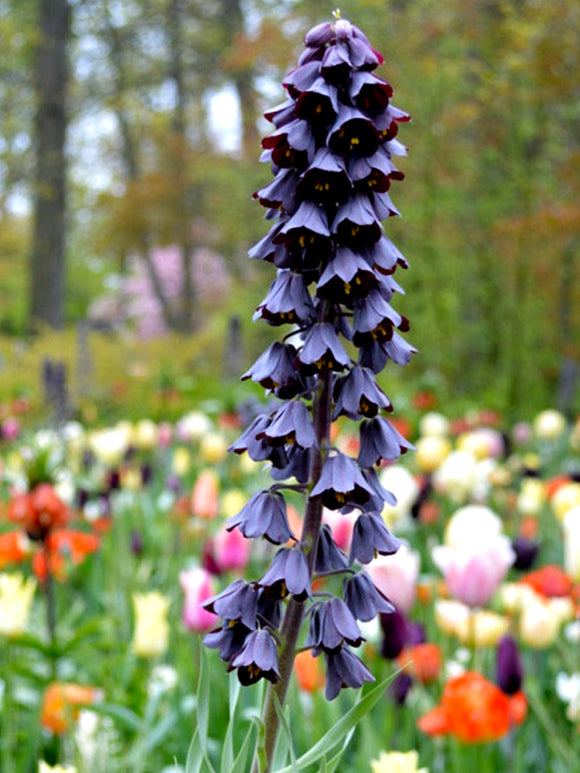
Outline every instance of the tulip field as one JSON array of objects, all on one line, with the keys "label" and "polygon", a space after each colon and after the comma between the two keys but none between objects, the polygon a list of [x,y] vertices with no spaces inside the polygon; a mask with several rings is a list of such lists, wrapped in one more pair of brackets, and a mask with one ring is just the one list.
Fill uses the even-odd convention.
[{"label": "tulip field", "polygon": [[[4,773],[53,770],[85,772],[231,770],[240,750],[256,743],[263,681],[238,689],[235,672],[228,675],[217,651],[202,646],[202,636],[216,629],[219,620],[200,605],[237,578],[258,577],[278,549],[265,540],[251,545],[236,528],[227,532],[225,524],[266,481],[266,465],[226,451],[240,433],[242,414],[220,413],[215,406],[194,411],[172,424],[143,421],[89,429],[73,421],[55,429],[23,432],[2,444],[2,515],[0,541],[1,768]],[[364,568],[396,610],[361,625],[361,657],[379,685],[380,695],[350,736],[350,725],[330,740],[326,734],[377,686],[343,691],[334,701],[326,701],[324,667],[306,650],[297,655],[287,705],[284,761],[278,769],[322,770],[322,755],[303,767],[299,760],[327,737],[327,762],[344,746],[340,771],[490,771],[575,771],[579,752],[580,694],[580,622],[578,614],[580,567],[580,424],[569,425],[560,413],[545,410],[533,422],[507,427],[489,411],[452,420],[431,409],[398,426],[417,450],[379,468],[379,479],[398,499],[381,513],[390,530],[404,542],[395,554],[374,557]],[[349,553],[354,518],[325,509],[324,516],[339,549]],[[338,422],[333,442],[347,453],[356,453],[358,438]],[[288,519],[295,530],[301,519],[298,498],[288,506]]]}]

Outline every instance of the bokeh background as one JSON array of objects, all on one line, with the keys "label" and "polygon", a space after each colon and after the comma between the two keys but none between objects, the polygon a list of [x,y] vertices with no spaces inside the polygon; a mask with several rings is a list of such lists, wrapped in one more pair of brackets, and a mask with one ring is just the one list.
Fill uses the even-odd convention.
[{"label": "bokeh background", "polygon": [[[269,166],[259,164],[260,138],[271,131],[261,113],[284,99],[281,80],[301,51],[304,32],[313,24],[330,18],[333,7],[311,0],[0,0],[0,277],[0,395],[3,403],[25,402],[30,416],[39,418],[54,395],[47,370],[65,366],[59,399],[69,413],[89,423],[121,418],[173,418],[198,401],[219,395],[233,404],[256,390],[236,380],[268,342],[271,331],[250,321],[273,276],[272,269],[248,260],[246,251],[268,231],[252,193],[270,180]],[[407,294],[396,307],[411,319],[409,339],[421,352],[401,375],[388,369],[383,377],[401,412],[419,394],[429,394],[451,416],[477,405],[499,410],[512,419],[530,417],[538,410],[552,405],[573,416],[580,408],[577,384],[580,358],[580,5],[573,0],[390,0],[344,0],[341,14],[366,31],[387,62],[378,72],[394,85],[394,102],[413,116],[398,134],[410,154],[399,163],[407,178],[392,187],[392,198],[404,216],[385,223],[386,231],[412,264],[400,279]],[[59,156],[59,130],[67,143]]]}]

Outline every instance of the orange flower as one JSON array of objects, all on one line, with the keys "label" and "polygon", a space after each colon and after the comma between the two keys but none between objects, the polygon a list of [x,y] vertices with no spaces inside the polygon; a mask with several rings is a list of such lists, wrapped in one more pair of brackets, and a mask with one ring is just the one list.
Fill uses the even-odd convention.
[{"label": "orange flower", "polygon": [[103,695],[102,691],[96,688],[69,683],[60,683],[56,682],[49,685],[44,694],[42,703],[40,719],[42,726],[56,734],[62,734],[68,729],[72,721],[76,720],[81,707],[92,705],[101,700]]},{"label": "orange flower", "polygon": [[313,657],[309,649],[295,655],[294,668],[299,687],[303,690],[309,692],[313,692],[321,688],[325,682],[321,667],[319,658]]},{"label": "orange flower", "polygon": [[520,724],[525,718],[527,707],[525,695],[520,691],[510,698],[495,685],[476,672],[466,672],[460,676],[449,680],[445,687],[441,703],[418,720],[418,727],[424,732],[430,735],[451,734],[464,743],[475,743],[492,741],[501,738],[516,724]]},{"label": "orange flower", "polygon": [[397,662],[400,667],[418,681],[424,684],[431,682],[437,679],[441,669],[442,659],[441,650],[436,644],[430,643],[424,643],[404,648],[397,658]]},{"label": "orange flower", "polygon": [[27,537],[20,531],[12,531],[0,535],[0,569],[10,563],[17,563],[26,558],[29,552],[29,545]]},{"label": "orange flower", "polygon": [[557,565],[547,565],[524,576],[520,581],[530,586],[539,594],[547,598],[562,597],[570,595],[573,583],[571,578],[562,568]]},{"label": "orange flower", "polygon": [[99,537],[87,532],[64,530],[58,530],[49,534],[47,539],[48,553],[50,557],[50,566],[47,568],[47,551],[43,548],[35,553],[32,563],[33,570],[40,581],[45,582],[48,569],[58,580],[65,580],[67,559],[75,565],[79,564],[91,553],[96,551],[100,545]]},{"label": "orange flower", "polygon": [[59,498],[50,484],[42,483],[35,487],[31,492],[14,497],[8,506],[8,519],[21,525],[32,539],[42,540],[52,529],[65,527],[69,519],[69,513],[67,507]]},{"label": "orange flower", "polygon": [[545,482],[545,491],[547,499],[550,500],[552,499],[559,489],[571,482],[571,478],[568,476],[557,476]]},{"label": "orange flower", "polygon": [[196,482],[191,495],[191,511],[194,516],[206,519],[212,519],[218,516],[219,510],[218,490],[219,488],[218,479],[215,473],[211,470],[206,470],[201,473]]}]

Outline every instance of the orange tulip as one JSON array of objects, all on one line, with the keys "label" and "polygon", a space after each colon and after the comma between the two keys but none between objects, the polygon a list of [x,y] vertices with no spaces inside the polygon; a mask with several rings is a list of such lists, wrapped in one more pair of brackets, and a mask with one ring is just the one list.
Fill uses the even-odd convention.
[{"label": "orange tulip", "polygon": [[573,583],[569,575],[559,565],[547,565],[524,576],[520,581],[530,586],[539,594],[547,598],[562,597],[570,595]]},{"label": "orange tulip", "polygon": [[524,693],[520,692],[511,697],[506,695],[495,685],[476,672],[466,672],[460,676],[449,680],[445,687],[441,703],[418,720],[418,728],[430,735],[451,734],[464,743],[478,743],[492,741],[503,737],[514,725],[519,724],[524,720],[528,708]]},{"label": "orange tulip", "polygon": [[303,690],[309,692],[313,692],[319,689],[324,685],[325,681],[320,662],[320,658],[313,657],[309,649],[295,655],[294,668],[299,687]]},{"label": "orange tulip", "polygon": [[441,670],[442,660],[441,650],[436,644],[430,643],[424,643],[404,648],[397,658],[397,662],[400,667],[418,681],[424,684],[431,682],[437,679]]},{"label": "orange tulip", "polygon": [[49,685],[44,694],[42,703],[40,719],[42,726],[56,734],[62,734],[68,730],[72,721],[76,720],[81,707],[92,705],[102,699],[103,692],[97,688],[69,683],[60,683],[56,682]]}]

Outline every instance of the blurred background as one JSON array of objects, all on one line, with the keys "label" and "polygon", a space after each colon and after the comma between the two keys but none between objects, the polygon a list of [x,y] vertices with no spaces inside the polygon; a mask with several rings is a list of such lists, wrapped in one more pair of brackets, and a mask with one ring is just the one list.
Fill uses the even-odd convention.
[{"label": "blurred background", "polygon": [[[219,397],[228,407],[257,390],[237,380],[276,332],[251,322],[252,311],[267,291],[274,270],[247,259],[247,250],[269,230],[252,193],[272,179],[269,167],[258,163],[261,137],[271,132],[261,113],[285,99],[280,82],[302,51],[304,34],[313,24],[330,19],[334,7],[307,0],[0,0],[0,288],[0,411],[41,417],[47,406],[92,423],[123,417],[173,418],[199,401]],[[580,5],[574,0],[359,0],[344,0],[341,14],[363,29],[387,62],[377,72],[394,87],[393,103],[413,116],[398,135],[410,152],[399,164],[407,178],[390,192],[403,217],[386,222],[386,231],[412,264],[398,278],[408,293],[395,306],[412,320],[408,338],[420,351],[407,369],[387,368],[382,381],[399,410],[436,406],[452,415],[474,407],[500,411],[513,420],[553,405],[571,416],[579,411],[580,294]]]}]

